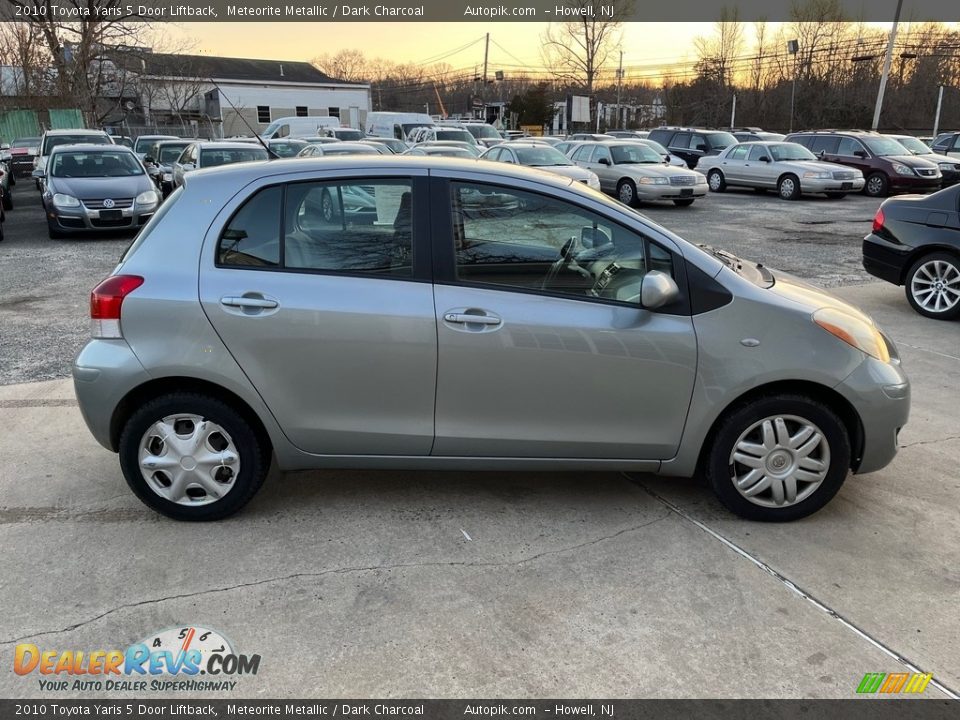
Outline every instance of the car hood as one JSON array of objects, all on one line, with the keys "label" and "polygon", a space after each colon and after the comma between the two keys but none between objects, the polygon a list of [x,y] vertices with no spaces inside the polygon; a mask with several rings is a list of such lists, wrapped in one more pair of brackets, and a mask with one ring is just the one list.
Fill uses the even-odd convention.
[{"label": "car hood", "polygon": [[784,167],[800,171],[817,172],[832,172],[836,171],[845,172],[854,172],[859,173],[862,177],[862,173],[854,168],[842,169],[837,169],[837,164],[814,160],[794,160],[792,161],[779,161],[775,163],[778,167]]},{"label": "car hood", "polygon": [[145,191],[153,188],[147,174],[137,176],[115,177],[71,178],[52,177],[47,180],[51,192],[67,194],[82,200],[91,199],[116,198],[132,198]]},{"label": "car hood", "polygon": [[960,167],[960,161],[959,159],[940,154],[935,153],[929,154],[914,156],[918,158],[936,163],[946,163]]},{"label": "car hood", "polygon": [[823,308],[832,308],[857,317],[871,325],[875,324],[872,318],[856,306],[823,289],[808,283],[782,271],[774,271],[775,283],[769,288],[771,292],[805,306],[812,313]]},{"label": "car hood", "polygon": [[681,175],[690,175],[695,172],[683,167],[661,164],[638,164],[619,164],[611,166],[625,171],[637,174],[639,176],[669,177]]},{"label": "car hood", "polygon": [[587,169],[574,165],[568,166],[558,165],[556,166],[530,166],[535,169],[556,174],[576,180],[586,180],[593,176],[593,172]]}]

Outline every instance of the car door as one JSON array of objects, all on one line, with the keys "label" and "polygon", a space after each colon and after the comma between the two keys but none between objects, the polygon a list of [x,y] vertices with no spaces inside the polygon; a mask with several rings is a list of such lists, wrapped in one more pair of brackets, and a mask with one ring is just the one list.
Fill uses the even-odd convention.
[{"label": "car door", "polygon": [[611,193],[615,192],[617,183],[619,179],[619,173],[614,166],[609,148],[602,145],[597,145],[592,147],[592,153],[591,153],[588,166],[599,178],[602,190]]},{"label": "car door", "polygon": [[744,171],[744,165],[749,148],[749,146],[735,146],[728,151],[719,161],[721,170],[726,178],[728,184],[738,184],[744,182],[745,178]]},{"label": "car door", "polygon": [[743,174],[744,182],[752,187],[771,188],[776,187],[778,178],[778,169],[774,163],[768,146],[758,144],[750,146],[746,161],[744,163]]},{"label": "car door", "polygon": [[668,150],[673,154],[678,156],[684,160],[688,167],[692,167],[698,159],[697,155],[691,153],[690,147],[690,143],[692,136],[690,133],[680,132],[674,135],[668,146]]},{"label": "car door", "polygon": [[256,189],[230,202],[208,231],[200,280],[200,300],[209,320],[291,441],[303,451],[327,455],[428,455],[432,446],[436,364],[436,323],[430,275],[428,196],[425,190],[426,172],[383,172],[374,177],[329,171],[303,181],[282,183],[270,178],[258,180]]},{"label": "car door", "polygon": [[[449,197],[451,213],[446,235],[435,233],[438,358],[435,455],[476,457],[633,458],[655,461],[676,454],[695,378],[698,349],[685,298],[656,312],[640,307],[638,295],[644,274],[654,268],[682,278],[680,256],[671,251],[669,239],[659,238],[664,245],[594,209],[602,206],[553,189],[545,194],[471,180],[469,173],[450,173],[449,181],[436,177],[432,197]],[[565,247],[569,257],[578,256],[579,269],[556,265]],[[474,201],[475,196],[499,198],[480,207]]]},{"label": "car door", "polygon": [[859,168],[865,177],[869,176],[871,171],[870,154],[865,147],[858,139],[849,137],[841,137],[835,157],[836,161],[850,167]]}]

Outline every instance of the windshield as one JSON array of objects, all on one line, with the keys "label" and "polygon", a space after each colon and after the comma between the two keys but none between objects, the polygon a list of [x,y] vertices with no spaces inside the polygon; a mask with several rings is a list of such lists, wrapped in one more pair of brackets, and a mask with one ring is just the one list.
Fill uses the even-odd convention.
[{"label": "windshield", "polygon": [[628,145],[619,145],[611,147],[611,152],[614,164],[661,164],[663,160],[662,156],[647,146],[637,143],[632,143]]},{"label": "windshield", "polygon": [[657,142],[651,140],[643,139],[640,143],[649,147],[659,154],[664,156],[669,154],[668,150],[664,146]]},{"label": "windshield", "polygon": [[424,127],[431,127],[433,126],[425,123],[406,123],[401,125],[405,137],[409,136],[411,132],[417,128]]},{"label": "windshield", "polygon": [[868,138],[862,138],[864,142],[872,153],[878,156],[885,156],[908,155],[910,154],[905,147],[895,140],[889,138],[877,137],[872,137]]},{"label": "windshield", "polygon": [[200,166],[205,168],[242,162],[247,162],[263,160],[267,160],[268,156],[266,150],[261,147],[250,147],[252,148],[232,149],[208,149],[201,151],[200,157],[201,161]]},{"label": "windshield", "polygon": [[934,154],[930,148],[917,138],[913,137],[900,137],[895,140],[904,147],[911,153],[915,155],[925,155]]},{"label": "windshield", "polygon": [[333,131],[335,137],[342,140],[349,141],[354,141],[363,139],[364,135],[359,130],[351,129],[337,129]]},{"label": "windshield", "polygon": [[486,125],[467,125],[466,128],[469,133],[476,139],[502,139],[500,135],[492,126]]},{"label": "windshield", "polygon": [[439,140],[458,141],[465,142],[472,144],[476,144],[473,136],[468,131],[460,129],[438,129],[436,131],[436,139]]},{"label": "windshield", "polygon": [[135,152],[140,153],[147,153],[155,143],[164,139],[176,139],[172,137],[168,138],[156,137],[148,138],[150,137],[138,137],[134,145]]},{"label": "windshield", "polygon": [[109,137],[104,134],[92,134],[90,135],[66,135],[48,136],[44,144],[45,145],[43,154],[49,155],[53,148],[63,145],[78,144],[98,144],[111,145],[113,144]]},{"label": "windshield", "polygon": [[148,149],[147,154],[153,157],[158,162],[162,164],[169,164],[175,162],[190,143],[186,142],[182,143],[159,146],[157,143]]},{"label": "windshield", "polygon": [[816,156],[806,148],[796,143],[786,143],[768,146],[769,150],[775,161],[790,161],[817,160]]},{"label": "windshield", "polygon": [[74,152],[56,152],[53,157],[51,173],[53,177],[71,178],[112,177],[125,177],[145,174],[143,168],[135,156],[129,152],[91,151],[76,151]]},{"label": "windshield", "polygon": [[573,164],[568,158],[554,148],[549,146],[541,146],[522,148],[514,148],[520,163],[524,165],[537,167],[558,166],[569,166]]},{"label": "windshield", "polygon": [[11,147],[15,148],[30,147],[36,147],[39,143],[40,138],[21,138],[13,141]]},{"label": "windshield", "polygon": [[285,141],[283,142],[269,142],[269,148],[278,156],[283,158],[296,156],[307,144],[306,142]]},{"label": "windshield", "polygon": [[334,145],[322,146],[322,152],[323,156],[330,155],[371,154],[380,154],[377,150],[372,147],[366,146],[358,146],[341,147]]}]

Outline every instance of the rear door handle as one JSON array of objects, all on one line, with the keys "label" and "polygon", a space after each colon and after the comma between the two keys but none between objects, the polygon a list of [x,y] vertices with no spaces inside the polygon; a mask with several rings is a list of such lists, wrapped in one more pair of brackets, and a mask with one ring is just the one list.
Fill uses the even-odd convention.
[{"label": "rear door handle", "polygon": [[278,302],[274,300],[262,298],[238,296],[227,296],[220,299],[222,305],[231,307],[257,309],[272,309],[278,307]]},{"label": "rear door handle", "polygon": [[479,315],[463,313],[449,312],[444,314],[444,321],[459,324],[468,324],[497,325],[502,322],[500,318],[487,315]]}]

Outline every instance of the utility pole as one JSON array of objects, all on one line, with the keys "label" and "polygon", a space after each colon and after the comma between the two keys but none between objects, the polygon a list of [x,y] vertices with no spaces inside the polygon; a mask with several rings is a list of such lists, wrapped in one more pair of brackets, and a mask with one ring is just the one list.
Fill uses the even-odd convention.
[{"label": "utility pole", "polygon": [[892,56],[896,38],[903,2],[903,0],[898,0],[893,26],[890,33],[882,74],[879,87],[871,129],[875,131],[878,129],[883,101],[892,61]]},{"label": "utility pole", "polygon": [[788,51],[793,57],[793,66],[790,111],[789,132],[793,133],[797,74],[797,55],[799,47],[798,41],[795,39],[787,42]]},{"label": "utility pole", "polygon": [[618,129],[622,126],[621,119],[621,86],[623,75],[623,64],[622,66],[623,55],[622,48],[619,53],[619,64],[617,72],[617,91],[616,114],[615,128]]},{"label": "utility pole", "polygon": [[944,88],[944,85],[939,85],[938,99],[936,109],[935,119],[932,133],[934,140],[938,134]]},{"label": "utility pole", "polygon": [[735,124],[736,111],[737,97],[735,93],[733,96],[731,115],[730,124],[730,129],[731,131],[736,127]]},{"label": "utility pole", "polygon": [[488,68],[488,58],[489,52],[490,34],[487,32],[486,37],[484,59],[483,76],[482,80],[485,87],[487,82]]}]

